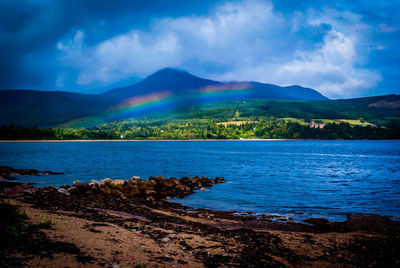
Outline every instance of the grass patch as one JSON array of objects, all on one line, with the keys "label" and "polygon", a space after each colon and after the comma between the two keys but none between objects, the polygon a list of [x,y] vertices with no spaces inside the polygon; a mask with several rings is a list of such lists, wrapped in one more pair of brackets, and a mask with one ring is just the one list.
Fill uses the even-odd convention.
[{"label": "grass patch", "polygon": [[34,255],[42,257],[52,258],[53,253],[59,253],[80,254],[80,250],[74,244],[62,242],[54,242],[48,239],[41,229],[47,229],[54,225],[54,220],[45,216],[38,224],[29,224],[27,215],[23,212],[21,212],[19,207],[5,202],[0,202],[0,267],[22,267],[26,261]]}]

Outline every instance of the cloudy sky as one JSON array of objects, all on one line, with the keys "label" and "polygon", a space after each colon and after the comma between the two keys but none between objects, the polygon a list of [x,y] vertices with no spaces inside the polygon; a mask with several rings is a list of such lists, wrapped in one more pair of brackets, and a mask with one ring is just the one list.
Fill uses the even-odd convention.
[{"label": "cloudy sky", "polygon": [[283,86],[296,84],[316,89],[330,98],[341,98],[400,93],[400,0],[384,1],[338,1],[310,0],[306,1],[272,0],[215,1],[201,0],[153,0],[139,1],[117,0],[1,0],[0,5],[0,89],[33,89],[74,91],[86,93],[98,93],[114,87],[132,84],[157,70],[168,66],[186,70],[198,76],[224,81],[246,80],[277,84]]}]

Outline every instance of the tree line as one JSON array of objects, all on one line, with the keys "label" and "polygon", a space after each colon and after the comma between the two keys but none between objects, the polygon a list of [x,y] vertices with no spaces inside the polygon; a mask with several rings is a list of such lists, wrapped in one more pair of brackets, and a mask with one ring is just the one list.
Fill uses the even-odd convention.
[{"label": "tree line", "polygon": [[199,120],[179,120],[171,121],[165,120],[143,121],[117,121],[104,124],[90,128],[51,128],[25,127],[9,125],[3,125],[0,129],[0,139],[5,140],[55,140],[96,139],[118,139],[155,140],[166,139],[177,140],[200,139],[253,139],[257,138],[266,139],[377,139],[400,139],[400,127],[396,124],[389,127],[359,126],[346,123],[332,123],[326,124],[324,128],[310,128],[309,126],[277,119],[244,122],[236,125],[230,124],[226,126],[214,120]]}]

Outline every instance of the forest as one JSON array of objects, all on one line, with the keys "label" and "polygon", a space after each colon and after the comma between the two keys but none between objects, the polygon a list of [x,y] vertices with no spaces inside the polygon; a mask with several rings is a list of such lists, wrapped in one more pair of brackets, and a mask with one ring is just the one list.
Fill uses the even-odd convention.
[{"label": "forest", "polygon": [[240,121],[233,121],[222,123],[218,120],[208,119],[164,120],[127,120],[117,121],[101,124],[95,127],[87,128],[50,128],[26,127],[7,125],[0,126],[0,139],[5,140],[85,140],[112,139],[135,140],[181,140],[204,139],[346,139],[350,140],[361,139],[400,139],[400,127],[399,120],[388,121],[385,126],[367,125],[356,125],[343,122],[334,122],[328,123],[322,128],[312,128],[307,124],[271,117],[267,119],[254,118],[240,118]]}]

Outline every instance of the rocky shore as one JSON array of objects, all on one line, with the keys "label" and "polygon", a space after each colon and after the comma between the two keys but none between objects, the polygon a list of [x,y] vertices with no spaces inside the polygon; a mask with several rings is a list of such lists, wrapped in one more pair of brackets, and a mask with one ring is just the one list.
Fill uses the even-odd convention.
[{"label": "rocky shore", "polygon": [[167,201],[168,198],[185,196],[197,189],[203,189],[224,182],[223,178],[209,179],[205,177],[179,178],[150,177],[147,181],[135,176],[127,181],[107,179],[85,183],[77,181],[69,186],[37,188],[30,184],[23,184],[2,188],[0,196],[2,205],[8,204],[18,207],[27,217],[23,220],[25,225],[43,226],[43,221],[48,228],[37,230],[31,234],[22,247],[14,246],[10,241],[6,242],[0,261],[3,266],[76,267],[80,266],[99,267],[298,267],[366,267],[371,266],[400,267],[400,223],[378,215],[362,214],[349,215],[345,222],[331,222],[321,218],[308,219],[303,222],[279,222],[266,215],[238,216],[231,212],[194,209]]}]

